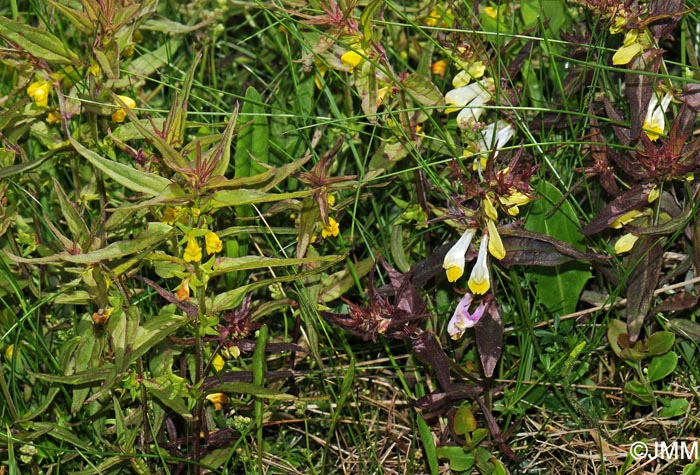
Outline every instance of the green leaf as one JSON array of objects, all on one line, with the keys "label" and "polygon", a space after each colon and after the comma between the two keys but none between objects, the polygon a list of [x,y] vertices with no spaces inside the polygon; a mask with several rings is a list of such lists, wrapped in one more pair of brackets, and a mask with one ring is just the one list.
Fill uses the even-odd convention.
[{"label": "green leaf", "polygon": [[433,82],[429,78],[419,74],[413,73],[407,76],[402,82],[403,85],[407,93],[421,104],[428,107],[444,105],[444,96]]},{"label": "green leaf", "polygon": [[73,137],[68,137],[71,143],[78,153],[86,159],[94,166],[116,182],[129,189],[136,192],[156,196],[162,195],[170,183],[170,180],[155,174],[136,169],[118,162],[106,159],[76,141]]},{"label": "green leaf", "polygon": [[689,400],[682,398],[676,398],[667,400],[662,399],[663,404],[663,408],[659,411],[659,417],[666,418],[673,418],[682,416],[686,414],[688,410],[689,406]]},{"label": "green leaf", "polygon": [[678,361],[678,356],[675,352],[671,351],[663,355],[652,358],[648,367],[647,374],[650,382],[659,381],[675,371]]},{"label": "green leaf", "polygon": [[[548,182],[542,181],[535,187],[541,198],[532,203],[531,208],[525,222],[525,228],[531,231],[539,232],[568,243],[579,249],[583,249],[582,238],[579,232],[580,227],[576,213],[572,205],[567,201],[562,201],[563,195],[554,185]],[[592,276],[587,266],[577,262],[571,262],[550,268],[541,268],[536,271],[526,271],[535,282],[537,297],[547,308],[551,313],[568,314],[575,310],[581,292],[586,282]],[[554,207],[561,202],[559,208],[550,216],[548,215]]]},{"label": "green leaf", "polygon": [[70,230],[73,241],[81,243],[81,248],[87,244],[87,239],[90,233],[88,229],[87,225],[68,198],[59,181],[54,177],[52,176],[53,188],[56,193],[63,217]]},{"label": "green leaf", "polygon": [[265,387],[258,384],[242,382],[237,382],[235,383],[223,383],[212,387],[207,390],[207,394],[216,393],[244,394],[271,400],[296,400],[295,396],[281,392],[272,388]]},{"label": "green leaf", "polygon": [[293,266],[317,264],[327,262],[337,262],[339,256],[333,255],[325,256],[310,258],[272,258],[261,256],[246,256],[235,258],[223,257],[217,258],[210,274],[210,278],[214,276],[236,271],[259,269],[263,269],[269,267]]},{"label": "green leaf", "polygon": [[628,394],[632,397],[631,402],[638,405],[646,405],[651,404],[654,400],[654,396],[652,392],[643,384],[637,380],[633,380],[626,383],[624,387],[624,393]]},{"label": "green leaf", "polygon": [[0,15],[0,36],[35,57],[50,63],[59,64],[79,64],[80,58],[65,46],[63,42],[57,37],[48,31],[30,26],[25,22],[16,22]]},{"label": "green leaf", "polygon": [[675,334],[667,331],[659,331],[652,334],[645,343],[645,347],[649,356],[654,356],[661,355],[669,351],[672,347],[675,341]]},{"label": "green leaf", "polygon": [[132,240],[121,241],[110,244],[104,248],[86,253],[77,254],[73,254],[66,252],[61,252],[50,256],[38,258],[24,258],[6,253],[11,260],[20,263],[45,264],[63,261],[79,264],[94,264],[102,261],[120,258],[151,249],[159,245],[169,237],[172,230],[172,227],[164,223],[149,223],[148,228]]},{"label": "green leaf", "polygon": [[234,177],[236,178],[252,176],[263,172],[267,169],[262,165],[268,163],[269,146],[269,129],[265,109],[261,95],[255,88],[250,87],[246,90],[245,101],[240,113],[243,120],[238,134],[234,158],[235,168]]},{"label": "green leaf", "polygon": [[166,406],[175,411],[178,415],[187,420],[191,420],[193,417],[190,413],[189,409],[185,403],[184,399],[177,393],[175,388],[171,385],[164,386],[150,380],[144,379],[142,382],[148,393],[153,396]]},{"label": "green leaf", "polygon": [[458,446],[442,446],[437,449],[437,455],[442,459],[446,459],[449,461],[450,469],[454,471],[461,472],[471,470],[476,462],[473,454],[465,452],[463,448]]}]

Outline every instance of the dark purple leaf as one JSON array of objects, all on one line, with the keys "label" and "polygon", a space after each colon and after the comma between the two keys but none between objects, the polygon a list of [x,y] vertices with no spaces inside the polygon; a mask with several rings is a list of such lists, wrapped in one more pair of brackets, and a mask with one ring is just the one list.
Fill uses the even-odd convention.
[{"label": "dark purple leaf", "polygon": [[687,106],[697,113],[700,112],[700,84],[696,83],[687,83],[684,88],[682,92],[678,98],[684,102]]},{"label": "dark purple leaf", "polygon": [[[652,49],[644,52],[633,59],[628,65],[630,71],[625,74],[625,94],[629,104],[630,110],[630,137],[633,141],[641,134],[645,117],[647,113],[649,102],[654,93],[653,86],[653,78],[646,73],[656,73],[660,67],[663,51],[659,49]],[[639,74],[634,71],[644,71],[645,74]]]},{"label": "dark purple leaf", "polygon": [[590,235],[598,233],[605,229],[619,217],[632,210],[639,209],[648,204],[648,197],[654,185],[650,184],[641,184],[635,186],[621,195],[617,197],[611,202],[587,225],[581,229],[581,233],[585,235]]},{"label": "dark purple leaf", "polygon": [[[625,146],[629,145],[631,141],[629,129],[618,125],[613,125],[613,130],[617,138],[621,145]],[[603,102],[606,112],[607,116],[614,121],[618,123],[623,123],[625,122],[623,118],[613,106],[610,102],[607,97],[603,97]]]},{"label": "dark purple leaf", "polygon": [[691,309],[696,307],[698,303],[698,297],[692,295],[686,292],[681,292],[666,299],[661,303],[653,308],[652,313],[667,312],[672,312]]},{"label": "dark purple leaf", "polygon": [[449,364],[449,359],[436,338],[433,333],[427,331],[423,331],[411,340],[412,344],[412,348],[416,355],[424,364],[433,369],[440,387],[443,391],[447,391],[452,384],[450,375]]},{"label": "dark purple leaf", "polygon": [[485,377],[492,378],[497,362],[502,354],[504,326],[500,313],[500,307],[495,300],[489,303],[486,312],[474,327],[475,331],[475,338]]},{"label": "dark purple leaf", "polygon": [[523,265],[556,266],[574,259],[588,261],[602,262],[609,260],[607,256],[580,251],[568,243],[541,233],[530,231],[520,228],[506,226],[498,230],[506,250],[506,257],[499,262],[506,267],[513,265]]},{"label": "dark purple leaf", "polygon": [[654,24],[650,26],[654,38],[658,41],[664,38],[672,40],[676,39],[673,34],[681,18],[681,13],[684,12],[685,4],[684,0],[651,0],[648,7],[650,19],[655,19]]},{"label": "dark purple leaf", "polygon": [[637,341],[646,316],[651,306],[659,279],[663,260],[663,245],[660,239],[650,236],[642,236],[636,243],[627,261],[632,267],[627,283],[627,298],[626,317],[629,340],[632,344]]}]

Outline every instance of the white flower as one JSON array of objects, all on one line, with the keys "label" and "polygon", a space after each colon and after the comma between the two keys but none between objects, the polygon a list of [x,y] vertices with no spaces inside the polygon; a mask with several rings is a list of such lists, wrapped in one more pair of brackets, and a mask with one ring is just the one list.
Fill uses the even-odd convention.
[{"label": "white flower", "polygon": [[647,113],[643,124],[643,128],[648,137],[651,141],[655,141],[664,133],[665,127],[665,113],[673,97],[670,93],[667,92],[659,104],[658,98],[656,94],[653,94],[649,102]]},{"label": "white flower", "polygon": [[492,98],[492,91],[494,87],[494,82],[492,78],[486,78],[479,81],[448,91],[445,96],[445,103],[452,107],[445,108],[445,112],[450,113],[462,109],[457,117],[457,122],[460,127],[466,127],[470,121],[476,122],[484,111],[482,106]]},{"label": "white flower", "polygon": [[482,152],[489,150],[496,150],[494,153],[494,157],[498,154],[497,150],[501,148],[513,137],[515,130],[512,126],[504,121],[498,121],[488,125],[481,131],[482,137],[479,144],[479,151]]},{"label": "white flower", "polygon": [[467,250],[476,231],[477,230],[471,228],[466,230],[457,242],[448,252],[445,256],[443,263],[443,267],[446,271],[446,274],[449,282],[454,282],[462,276],[464,272],[465,262],[465,257]]},{"label": "white flower", "polygon": [[468,283],[469,289],[475,294],[481,295],[487,292],[490,287],[490,278],[487,264],[488,242],[488,235],[484,234],[481,239],[477,260],[472,270]]},{"label": "white flower", "polygon": [[478,322],[485,312],[486,306],[483,302],[477,307],[473,313],[469,313],[469,308],[473,299],[473,295],[470,293],[466,293],[459,303],[448,325],[447,331],[451,338],[455,340],[459,339],[467,328],[471,328]]}]

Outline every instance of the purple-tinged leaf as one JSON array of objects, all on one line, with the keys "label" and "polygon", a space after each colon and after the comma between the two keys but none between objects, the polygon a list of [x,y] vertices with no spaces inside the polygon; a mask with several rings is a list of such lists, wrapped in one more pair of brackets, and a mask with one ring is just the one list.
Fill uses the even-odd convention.
[{"label": "purple-tinged leaf", "polygon": [[[631,71],[625,74],[625,94],[630,107],[630,139],[635,140],[642,133],[643,125],[651,98],[654,93],[653,86],[653,78],[648,73],[656,73],[660,67],[663,51],[659,49],[653,49],[644,52],[633,59],[628,66]],[[644,71],[646,74],[639,74],[634,71]]]},{"label": "purple-tinged leaf", "polygon": [[642,236],[635,245],[627,261],[632,268],[627,283],[627,298],[626,317],[629,340],[632,344],[637,341],[646,316],[650,310],[656,288],[658,283],[663,262],[663,244],[660,239],[650,236]]},{"label": "purple-tinged leaf", "polygon": [[545,234],[514,227],[504,227],[499,229],[502,241],[507,251],[505,258],[501,260],[500,264],[506,267],[513,265],[535,265],[548,267],[559,265],[574,259],[587,261],[602,262],[609,260],[607,256],[580,251],[570,244],[552,237]]},{"label": "purple-tinged leaf", "polygon": [[633,187],[621,195],[617,197],[611,202],[587,225],[581,229],[581,233],[585,235],[590,235],[598,233],[604,230],[618,218],[628,212],[637,209],[639,209],[648,204],[648,197],[654,185],[650,184],[641,184]]},{"label": "purple-tinged leaf", "polygon": [[485,314],[479,320],[474,328],[475,332],[475,339],[484,371],[484,375],[488,378],[492,378],[497,362],[501,356],[503,345],[503,334],[504,330],[502,318],[500,314],[500,307],[494,299],[488,306]]},{"label": "purple-tinged leaf", "polygon": [[675,40],[674,32],[681,18],[682,14],[691,11],[689,10],[684,11],[685,3],[683,0],[651,0],[648,5],[649,16],[649,20],[653,20],[654,24],[649,27],[656,41],[663,39]]},{"label": "purple-tinged leaf", "polygon": [[452,384],[450,375],[449,364],[449,359],[436,338],[432,332],[423,331],[416,337],[412,339],[412,348],[418,358],[425,364],[434,370],[439,386],[443,391],[447,391]]}]

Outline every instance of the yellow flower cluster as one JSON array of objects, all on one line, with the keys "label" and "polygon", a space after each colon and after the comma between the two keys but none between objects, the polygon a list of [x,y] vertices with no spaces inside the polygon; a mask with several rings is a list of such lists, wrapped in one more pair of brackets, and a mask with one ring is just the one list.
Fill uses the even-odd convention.
[{"label": "yellow flower cluster", "polygon": [[[202,258],[202,249],[199,245],[193,231],[187,233],[187,242],[183,256],[184,260],[187,262],[200,262]],[[212,255],[221,252],[223,248],[222,242],[216,233],[212,231],[207,231],[204,236],[207,254]]]}]

